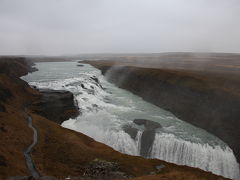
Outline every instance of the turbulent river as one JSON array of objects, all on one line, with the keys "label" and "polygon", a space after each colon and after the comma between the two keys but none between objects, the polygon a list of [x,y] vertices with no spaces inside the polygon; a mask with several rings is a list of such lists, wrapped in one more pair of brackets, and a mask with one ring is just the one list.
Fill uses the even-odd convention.
[{"label": "turbulent river", "polygon": [[137,137],[133,138],[123,130],[125,126],[134,126],[133,119],[146,119],[160,123],[162,127],[156,130],[155,137],[146,158],[156,158],[181,165],[186,165],[200,168],[207,171],[210,171],[216,174],[235,179],[239,179],[239,166],[231,149],[223,142],[218,138],[199,128],[193,126],[177,118],[171,113],[164,110],[143,100],[143,99],[125,90],[121,89],[106,81],[99,70],[89,65],[85,64],[81,67],[77,66],[77,62],[49,62],[45,63],[37,63],[36,66],[39,70],[22,78],[30,84],[39,88],[71,91],[74,95],[76,102],[82,114],[75,119],[70,119],[62,124],[63,127],[75,130],[83,133],[97,140],[106,144],[123,153],[134,155],[140,155],[141,147],[141,138],[144,128],[138,127]]}]

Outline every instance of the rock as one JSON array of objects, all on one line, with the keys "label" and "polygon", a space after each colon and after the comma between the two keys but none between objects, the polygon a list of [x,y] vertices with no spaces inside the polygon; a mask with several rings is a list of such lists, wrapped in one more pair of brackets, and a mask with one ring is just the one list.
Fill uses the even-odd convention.
[{"label": "rock", "polygon": [[95,77],[91,77],[92,81],[93,79],[98,85],[99,83],[99,82],[98,78],[94,76]]},{"label": "rock", "polygon": [[33,106],[33,110],[37,113],[47,118],[48,119],[60,124],[64,121],[70,118],[74,118],[78,116],[79,114],[78,108],[75,106],[74,102],[74,98],[72,93],[67,91],[60,91],[45,89],[40,89],[41,96],[40,100],[36,102]]},{"label": "rock", "polygon": [[83,85],[85,84],[81,84],[81,86],[84,90],[85,89],[87,88]]},{"label": "rock", "polygon": [[[152,147],[153,143],[155,139],[155,130],[162,127],[161,126],[159,123],[150,120],[142,119],[137,119],[133,120],[134,124],[131,126],[132,125],[127,125],[123,126],[123,130],[131,136],[131,138],[135,140],[135,139],[137,135],[138,131],[143,131],[141,138],[141,140],[140,155],[144,157],[148,157]],[[144,128],[138,127],[139,126],[144,126]],[[134,125],[135,123],[135,127]]]},{"label": "rock", "polygon": [[123,130],[128,134],[129,134],[132,139],[135,139],[137,135],[138,131],[138,129],[136,128],[134,128],[129,125],[125,125],[124,127],[123,125]]},{"label": "rock", "polygon": [[138,125],[144,125],[144,127],[148,130],[153,130],[159,128],[161,128],[161,125],[158,123],[150,120],[142,119],[135,119],[133,122]]},{"label": "rock", "polygon": [[155,137],[155,130],[145,130],[142,135],[141,140],[141,144],[140,155],[144,157],[148,157],[152,147]]},{"label": "rock", "polygon": [[79,67],[83,67],[85,65],[79,64],[76,65]]}]

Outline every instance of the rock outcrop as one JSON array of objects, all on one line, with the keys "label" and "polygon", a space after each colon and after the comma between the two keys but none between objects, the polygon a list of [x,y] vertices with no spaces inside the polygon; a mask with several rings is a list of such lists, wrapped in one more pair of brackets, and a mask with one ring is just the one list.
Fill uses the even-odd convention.
[{"label": "rock outcrop", "polygon": [[162,127],[161,126],[159,123],[149,120],[143,119],[135,119],[132,121],[136,124],[141,126],[142,124],[144,126],[146,130],[154,130]]},{"label": "rock outcrop", "polygon": [[161,128],[161,125],[159,123],[152,121],[144,119],[135,119],[133,122],[138,125],[143,126],[144,126],[144,129],[141,138],[141,142],[140,155],[144,157],[148,157],[149,156],[149,152],[151,152],[151,150],[153,143],[155,139],[155,137],[156,129]]},{"label": "rock outcrop", "polygon": [[156,129],[161,128],[161,125],[158,123],[150,120],[142,119],[134,119],[133,122],[135,125],[128,124],[124,126],[123,125],[123,130],[131,136],[131,138],[135,140],[138,133],[140,131],[142,132],[140,142],[141,145],[140,150],[140,155],[144,157],[149,157],[149,152],[150,152],[155,138],[156,130]]},{"label": "rock outcrop", "polygon": [[70,118],[74,118],[78,116],[79,112],[77,106],[74,102],[74,98],[72,93],[67,91],[59,90],[41,89],[39,90],[41,94],[41,95],[38,101],[35,101],[33,105],[32,104],[32,109],[38,114],[39,114],[44,117],[57,123],[60,124],[64,121],[69,119]]}]

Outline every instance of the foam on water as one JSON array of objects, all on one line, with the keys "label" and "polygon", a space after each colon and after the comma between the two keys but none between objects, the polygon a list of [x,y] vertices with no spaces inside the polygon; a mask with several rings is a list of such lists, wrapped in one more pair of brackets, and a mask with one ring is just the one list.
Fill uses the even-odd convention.
[{"label": "foam on water", "polygon": [[171,113],[144,101],[140,98],[107,82],[98,70],[89,65],[85,65],[81,68],[76,66],[76,62],[63,63],[41,63],[37,64],[38,71],[31,74],[23,78],[28,81],[30,85],[36,86],[39,88],[43,88],[59,90],[67,90],[73,93],[81,111],[82,115],[76,118],[64,122],[61,126],[81,132],[93,138],[110,146],[119,151],[127,154],[136,155],[140,154],[142,131],[138,131],[136,138],[132,139],[129,135],[123,131],[122,127],[127,124],[132,124],[132,120],[139,118],[148,119],[160,123],[163,128],[159,129],[156,133],[154,142],[149,155],[150,158],[157,158],[178,164],[196,167],[227,177],[237,179],[239,176],[239,166],[231,149],[226,144],[216,137],[204,131],[178,119]]},{"label": "foam on water", "polygon": [[167,161],[182,165],[186,165],[203,169],[207,171],[211,171],[217,174],[232,178],[237,178],[239,174],[239,168],[237,165],[237,163],[232,151],[228,146],[224,149],[219,146],[212,147],[208,144],[203,144],[195,143],[176,138],[173,134],[168,134],[162,133],[164,134],[157,134],[152,148],[151,155],[152,158],[156,158],[163,159]]}]

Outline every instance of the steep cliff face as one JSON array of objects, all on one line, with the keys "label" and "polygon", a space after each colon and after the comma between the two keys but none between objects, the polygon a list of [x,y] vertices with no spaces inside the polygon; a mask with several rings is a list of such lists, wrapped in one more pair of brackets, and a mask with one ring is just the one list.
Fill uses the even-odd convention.
[{"label": "steep cliff face", "polygon": [[72,93],[67,91],[61,91],[45,89],[41,89],[40,92],[41,94],[39,99],[33,103],[32,102],[31,108],[35,113],[39,114],[44,117],[59,124],[62,124],[66,119],[78,117],[79,113],[78,109],[74,102],[74,98]]},{"label": "steep cliff face", "polygon": [[[220,177],[210,173],[194,168],[183,166],[179,166],[159,160],[148,160],[141,157],[136,157],[122,154],[103,144],[95,141],[91,138],[79,133],[63,128],[56,123],[49,120],[40,113],[36,111],[36,101],[42,113],[44,108],[38,104],[42,96],[40,92],[32,88],[25,82],[18,78],[21,75],[26,74],[31,67],[26,62],[22,63],[17,61],[18,68],[14,71],[10,68],[14,67],[15,61],[9,61],[3,66],[0,60],[0,66],[6,69],[0,73],[0,91],[1,95],[0,104],[0,168],[0,179],[6,179],[11,176],[30,176],[29,172],[27,168],[23,153],[32,142],[32,132],[27,125],[27,115],[31,116],[33,121],[33,125],[38,132],[38,142],[33,151],[32,154],[35,165],[42,176],[48,175],[63,179],[69,176],[76,176],[79,178],[87,174],[92,179],[97,179],[96,173],[100,165],[100,178],[103,172],[120,175],[121,178],[132,176],[140,176],[149,174],[153,172],[163,174],[167,179],[169,174],[176,172],[181,177],[190,176],[197,180],[198,179],[214,180]],[[156,166],[161,166],[166,169],[160,173]],[[109,173],[109,168],[112,170]],[[3,60],[7,61],[8,59]]]},{"label": "steep cliff face", "polygon": [[[140,67],[126,66],[119,65],[115,62],[101,63],[101,61],[89,61],[89,63],[98,68],[99,68],[109,81],[120,87],[128,90],[148,101],[158,106],[171,112],[181,119],[206,130],[214,134],[227,143],[233,150],[239,162],[240,162],[240,146],[239,142],[240,136],[240,131],[238,131],[240,124],[239,117],[240,119],[240,98],[239,89],[231,89],[231,82],[227,81],[228,85],[225,84],[227,77],[219,79],[212,74],[204,74],[199,72],[195,72],[180,70],[172,70]],[[236,83],[232,85],[236,87]]]}]

